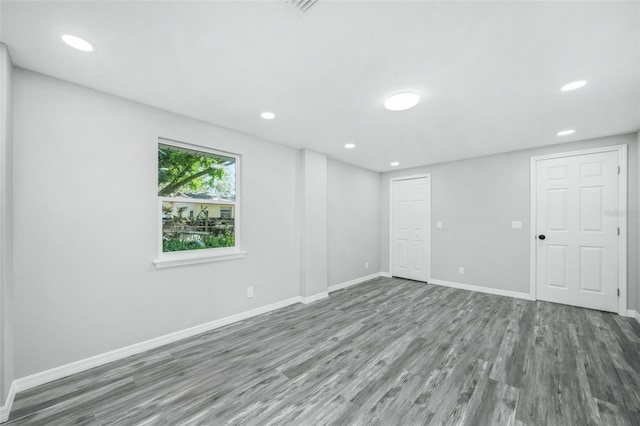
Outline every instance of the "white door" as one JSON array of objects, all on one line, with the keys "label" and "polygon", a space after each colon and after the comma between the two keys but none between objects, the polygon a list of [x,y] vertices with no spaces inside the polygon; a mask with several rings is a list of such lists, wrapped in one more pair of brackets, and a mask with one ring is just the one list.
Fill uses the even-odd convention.
[{"label": "white door", "polygon": [[411,179],[397,180],[392,181],[391,196],[392,208],[391,253],[391,272],[393,276],[427,282],[429,272],[429,254],[428,250],[430,234],[430,183],[429,176]]},{"label": "white door", "polygon": [[606,212],[616,212],[618,208],[619,163],[617,151],[605,152],[540,160],[536,161],[536,207],[536,273],[537,299],[613,312],[618,311],[618,264],[620,256],[618,252],[618,216]]}]

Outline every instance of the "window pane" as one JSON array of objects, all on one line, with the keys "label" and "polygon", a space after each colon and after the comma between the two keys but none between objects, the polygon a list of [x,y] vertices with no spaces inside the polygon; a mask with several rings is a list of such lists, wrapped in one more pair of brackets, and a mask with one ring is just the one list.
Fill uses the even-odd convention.
[{"label": "window pane", "polygon": [[235,206],[209,203],[173,202],[162,202],[162,218],[163,234],[162,238],[163,252],[181,251],[235,246]]},{"label": "window pane", "polygon": [[236,158],[199,151],[181,148],[163,144],[158,145],[158,195],[165,197],[178,197],[209,200],[227,200],[236,201]]}]

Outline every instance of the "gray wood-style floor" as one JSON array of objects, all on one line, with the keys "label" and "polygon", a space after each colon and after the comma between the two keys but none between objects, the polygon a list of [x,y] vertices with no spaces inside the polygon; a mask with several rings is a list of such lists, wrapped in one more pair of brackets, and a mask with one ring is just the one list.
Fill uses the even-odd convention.
[{"label": "gray wood-style floor", "polygon": [[542,302],[531,302],[396,279],[382,278],[331,294],[329,299],[309,305],[295,305],[53,382],[17,395],[8,424],[189,425],[352,424],[409,425],[640,425],[640,323],[608,313]]}]

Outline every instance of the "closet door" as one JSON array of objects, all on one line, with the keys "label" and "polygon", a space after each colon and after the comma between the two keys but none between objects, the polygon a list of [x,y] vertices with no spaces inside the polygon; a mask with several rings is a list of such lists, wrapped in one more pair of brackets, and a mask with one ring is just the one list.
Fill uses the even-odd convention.
[{"label": "closet door", "polygon": [[393,276],[427,282],[429,272],[430,209],[430,177],[420,177],[418,178],[392,180],[391,187],[391,271]]}]

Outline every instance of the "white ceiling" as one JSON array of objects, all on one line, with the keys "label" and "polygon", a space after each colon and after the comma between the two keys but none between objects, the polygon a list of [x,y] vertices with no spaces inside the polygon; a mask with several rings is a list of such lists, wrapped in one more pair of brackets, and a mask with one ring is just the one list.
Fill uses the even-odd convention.
[{"label": "white ceiling", "polygon": [[[56,2],[1,1],[1,40],[8,45],[13,61],[18,66],[295,147],[308,147],[343,161],[377,171],[391,170],[390,161],[399,161],[401,168],[634,131],[640,129],[640,2],[614,2],[484,2],[318,1],[305,15],[296,14],[280,1],[195,1]],[[421,94],[422,102],[414,109],[401,112],[385,111],[381,103],[388,94],[408,89]],[[93,53],[81,53],[60,42],[60,34],[78,35],[96,46]],[[560,86],[580,79],[589,80],[584,89],[561,93]],[[273,111],[278,115],[272,122],[260,118],[261,111]],[[556,132],[570,128],[577,129],[572,136],[558,137]],[[358,144],[354,151],[342,148],[346,142]]]}]

